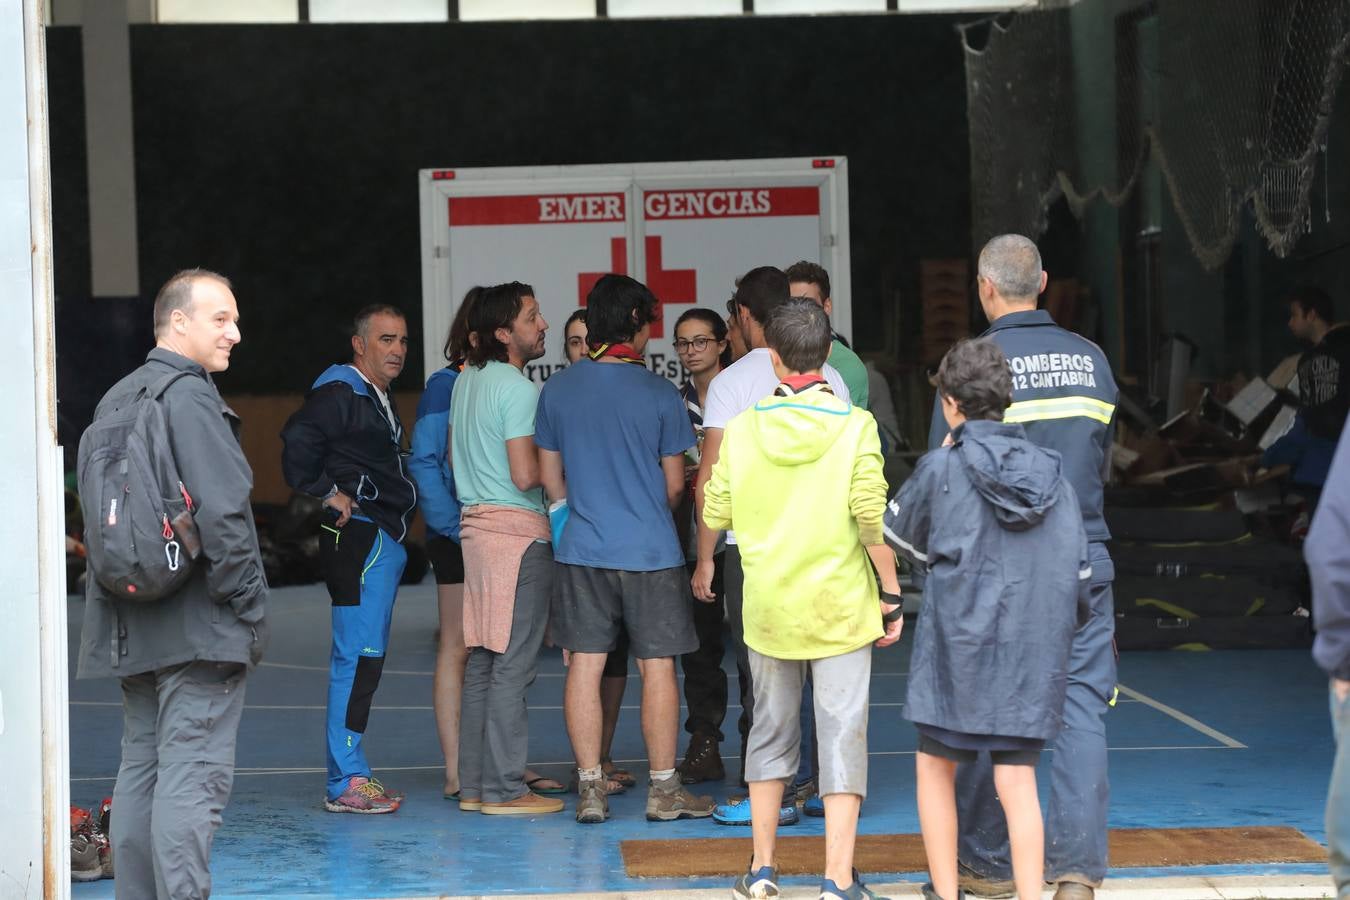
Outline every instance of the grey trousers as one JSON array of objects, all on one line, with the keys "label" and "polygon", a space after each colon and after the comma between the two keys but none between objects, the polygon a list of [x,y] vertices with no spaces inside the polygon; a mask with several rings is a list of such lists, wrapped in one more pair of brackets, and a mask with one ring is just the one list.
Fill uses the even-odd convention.
[{"label": "grey trousers", "polygon": [[520,562],[509,645],[503,653],[495,653],[482,647],[472,647],[466,666],[462,696],[459,771],[462,797],[491,803],[506,802],[522,796],[529,790],[523,782],[528,748],[528,723],[525,697],[536,676],[538,655],[547,629],[554,576],[551,545],[537,541],[527,549]]},{"label": "grey trousers", "polygon": [[124,715],[121,765],[114,791],[110,837],[116,869],[115,890],[116,900],[193,900],[210,896],[209,860],[213,838],[230,795],[234,774],[236,738],[244,704],[246,670],[244,664],[196,661],[121,679]]}]

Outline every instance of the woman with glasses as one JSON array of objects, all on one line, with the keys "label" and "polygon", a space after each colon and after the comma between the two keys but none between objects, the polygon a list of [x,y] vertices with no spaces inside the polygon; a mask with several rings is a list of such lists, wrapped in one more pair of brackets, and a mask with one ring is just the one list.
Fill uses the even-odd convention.
[{"label": "woman with glasses", "polygon": [[[695,626],[699,641],[699,649],[680,658],[684,677],[684,695],[689,714],[684,727],[692,735],[683,761],[677,768],[684,784],[723,779],[725,773],[719,750],[721,727],[727,708],[727,677],[722,667],[724,649],[722,627],[725,612],[721,586],[721,548],[719,544],[713,582],[714,602],[694,602]],[[687,311],[676,321],[674,348],[689,376],[681,391],[698,442],[686,454],[686,497],[677,512],[677,526],[685,539],[686,555],[691,572],[697,557],[697,532],[694,520],[693,483],[697,475],[703,438],[702,411],[712,379],[733,360],[727,323],[714,309],[696,308]]]}]

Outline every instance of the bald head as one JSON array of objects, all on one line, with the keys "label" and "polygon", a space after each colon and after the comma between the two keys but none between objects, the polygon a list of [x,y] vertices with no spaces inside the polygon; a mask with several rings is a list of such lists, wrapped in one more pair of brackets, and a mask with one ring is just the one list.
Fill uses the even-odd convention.
[{"label": "bald head", "polygon": [[1004,300],[1014,304],[1020,302],[1033,305],[1043,287],[1041,258],[1035,243],[1024,236],[1013,234],[1006,234],[994,238],[985,245],[980,254],[978,264],[978,275],[987,280]]}]

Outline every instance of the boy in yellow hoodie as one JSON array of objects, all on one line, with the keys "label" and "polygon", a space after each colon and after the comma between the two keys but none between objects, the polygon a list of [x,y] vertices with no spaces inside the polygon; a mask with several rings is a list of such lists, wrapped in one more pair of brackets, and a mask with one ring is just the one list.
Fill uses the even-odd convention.
[{"label": "boy in yellow hoodie", "polygon": [[[884,544],[882,522],[887,492],[876,424],[871,414],[834,396],[821,372],[830,351],[831,331],[825,312],[808,300],[796,299],[776,308],[765,327],[765,338],[779,383],[773,394],[727,422],[719,456],[705,490],[704,519],[709,528],[736,530],[745,574],[744,625],[753,681],[755,711],[745,766],[750,794],[754,852],[749,868],[733,888],[736,897],[778,897],[774,852],[784,782],[793,779],[798,768],[800,699],[805,678],[812,677],[820,756],[820,790],[826,810],[826,865],[820,898],[874,897],[861,883],[852,865],[858,812],[866,791],[868,694],[872,646],[892,645],[900,636],[902,619],[894,553]],[[872,566],[882,579],[880,597]]]}]

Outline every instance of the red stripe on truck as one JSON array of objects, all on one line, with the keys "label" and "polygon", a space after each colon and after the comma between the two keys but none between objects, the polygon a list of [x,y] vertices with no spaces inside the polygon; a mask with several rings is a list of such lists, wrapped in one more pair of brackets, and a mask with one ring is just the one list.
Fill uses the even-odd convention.
[{"label": "red stripe on truck", "polygon": [[449,223],[452,227],[527,224],[567,224],[579,222],[621,222],[625,220],[625,195],[621,193],[592,193],[588,194],[536,194],[526,195],[453,197],[449,199]]},{"label": "red stripe on truck", "polygon": [[688,189],[645,192],[643,200],[645,216],[648,220],[724,218],[784,216],[814,216],[819,214],[820,206],[819,188],[815,187],[780,187],[776,188],[740,188]]}]

